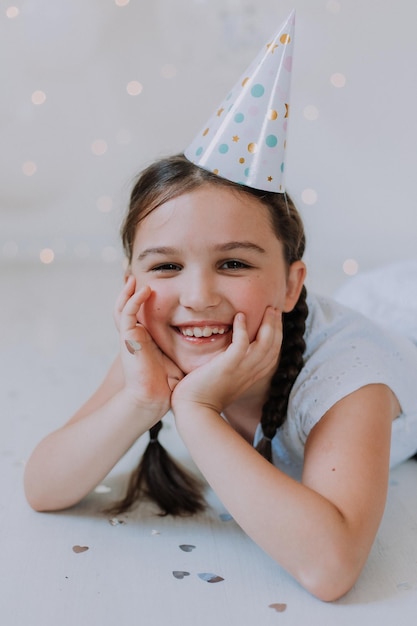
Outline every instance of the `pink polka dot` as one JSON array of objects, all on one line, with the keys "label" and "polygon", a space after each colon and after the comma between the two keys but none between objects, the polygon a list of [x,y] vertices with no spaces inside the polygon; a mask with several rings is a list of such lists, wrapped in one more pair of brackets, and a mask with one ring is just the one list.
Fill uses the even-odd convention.
[{"label": "pink polka dot", "polygon": [[286,70],[291,71],[292,67],[292,58],[293,57],[289,56],[285,58],[284,62],[284,66]]},{"label": "pink polka dot", "polygon": [[251,106],[249,109],[249,114],[253,116],[257,116],[259,113],[259,108],[256,106]]},{"label": "pink polka dot", "polygon": [[283,123],[283,130],[286,131],[287,131],[287,123],[286,119]]}]

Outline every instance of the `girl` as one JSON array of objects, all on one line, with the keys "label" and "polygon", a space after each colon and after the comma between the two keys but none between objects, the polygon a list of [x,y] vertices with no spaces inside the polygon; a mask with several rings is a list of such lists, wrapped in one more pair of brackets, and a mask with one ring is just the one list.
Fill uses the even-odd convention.
[{"label": "girl", "polygon": [[312,593],[326,601],[334,600],[348,591],[357,579],[369,553],[384,510],[390,462],[401,462],[417,450],[417,391],[412,383],[417,371],[417,349],[411,342],[378,329],[368,319],[327,299],[305,294],[303,253],[305,240],[301,219],[288,196],[241,186],[200,168],[181,155],[159,161],[143,171],[134,188],[121,234],[129,262],[125,285],[118,300],[115,315],[120,337],[120,352],[101,386],[67,424],[43,439],[26,465],[25,488],[29,504],[39,512],[71,507],[92,490],[139,437],[150,429],[151,439],[143,461],[133,475],[125,499],[117,505],[119,511],[128,509],[144,491],[156,498],[164,513],[190,513],[203,507],[196,484],[171,461],[156,440],[162,417],[171,409],[178,431],[199,469],[243,530]]}]

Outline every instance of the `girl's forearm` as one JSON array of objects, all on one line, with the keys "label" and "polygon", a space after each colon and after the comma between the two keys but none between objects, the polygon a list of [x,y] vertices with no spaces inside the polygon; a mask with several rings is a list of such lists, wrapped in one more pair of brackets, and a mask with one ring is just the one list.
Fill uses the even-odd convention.
[{"label": "girl's forearm", "polygon": [[290,478],[269,463],[239,435],[212,409],[189,404],[176,407],[175,416],[178,430],[199,469],[237,522],[250,537],[313,594],[325,600],[332,600],[344,594],[355,582],[367,556],[343,515],[332,503],[316,492]]},{"label": "girl's forearm", "polygon": [[35,510],[44,511],[58,510],[72,506],[90,492],[108,473],[139,437],[155,423],[155,417],[151,412],[147,415],[140,411],[128,395],[122,390],[114,395],[105,405],[82,419],[68,423],[43,439],[35,449],[26,465],[24,482],[26,496],[29,503]]}]

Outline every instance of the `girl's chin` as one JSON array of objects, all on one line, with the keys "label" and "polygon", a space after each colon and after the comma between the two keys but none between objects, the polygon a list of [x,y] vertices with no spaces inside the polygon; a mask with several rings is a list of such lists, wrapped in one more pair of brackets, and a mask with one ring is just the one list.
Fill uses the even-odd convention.
[{"label": "girl's chin", "polygon": [[184,359],[179,358],[175,361],[178,366],[184,374],[188,374],[199,367],[203,366],[209,362],[218,354],[223,351],[221,351],[214,354],[197,356],[193,358],[182,358]]}]

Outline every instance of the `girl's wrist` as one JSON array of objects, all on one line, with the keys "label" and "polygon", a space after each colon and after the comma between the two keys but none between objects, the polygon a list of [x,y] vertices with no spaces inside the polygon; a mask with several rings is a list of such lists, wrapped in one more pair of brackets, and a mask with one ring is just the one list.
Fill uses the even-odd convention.
[{"label": "girl's wrist", "polygon": [[147,430],[164,417],[168,410],[164,403],[149,402],[138,398],[137,393],[128,387],[124,387],[119,393],[119,396],[127,415],[131,415],[143,428],[143,430]]}]

